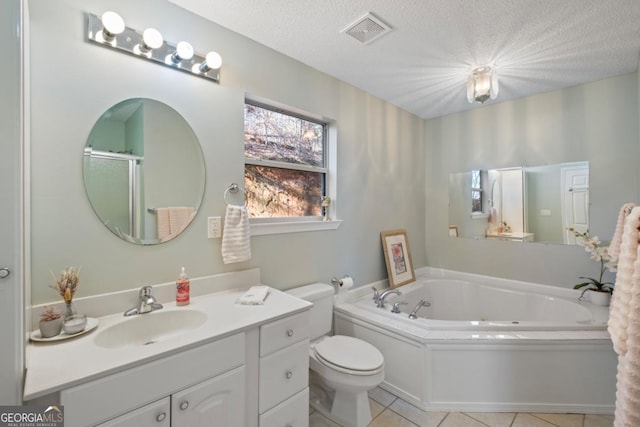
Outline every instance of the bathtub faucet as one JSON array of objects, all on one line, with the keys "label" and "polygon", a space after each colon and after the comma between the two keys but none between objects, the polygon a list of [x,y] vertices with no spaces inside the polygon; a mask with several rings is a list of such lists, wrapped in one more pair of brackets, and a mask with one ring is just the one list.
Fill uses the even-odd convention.
[{"label": "bathtub faucet", "polygon": [[395,294],[399,296],[401,293],[399,290],[395,289],[388,289],[380,294],[377,300],[377,307],[380,308],[384,308],[385,306],[385,298],[390,294]]},{"label": "bathtub faucet", "polygon": [[431,306],[431,304],[428,300],[421,299],[411,312],[409,315],[410,320],[411,319],[417,319],[417,314],[418,310],[422,307],[427,307]]}]

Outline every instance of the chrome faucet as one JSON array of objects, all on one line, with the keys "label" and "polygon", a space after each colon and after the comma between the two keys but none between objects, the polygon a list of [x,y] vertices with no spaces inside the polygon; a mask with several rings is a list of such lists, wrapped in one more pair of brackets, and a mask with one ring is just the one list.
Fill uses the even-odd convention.
[{"label": "chrome faucet", "polygon": [[157,303],[155,299],[151,294],[152,286],[145,286],[140,289],[138,302],[136,306],[128,310],[124,314],[124,316],[130,316],[138,314],[144,314],[153,311],[158,310],[163,308],[162,304]]},{"label": "chrome faucet", "polygon": [[421,299],[411,312],[410,311],[409,318],[412,319],[417,319],[417,314],[418,310],[422,307],[430,307],[431,303],[427,300]]},{"label": "chrome faucet", "polygon": [[395,289],[388,289],[380,294],[377,300],[377,307],[380,308],[384,308],[385,306],[385,298],[390,294],[395,294],[399,296],[401,293],[399,290]]},{"label": "chrome faucet", "polygon": [[373,294],[373,300],[376,304],[377,306],[380,294],[377,288],[376,288],[372,286]]}]

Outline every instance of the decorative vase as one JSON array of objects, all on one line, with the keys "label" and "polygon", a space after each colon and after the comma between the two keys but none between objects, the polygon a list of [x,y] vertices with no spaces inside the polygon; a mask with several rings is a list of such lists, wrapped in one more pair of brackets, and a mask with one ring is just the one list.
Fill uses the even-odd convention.
[{"label": "decorative vase", "polygon": [[66,307],[65,312],[63,317],[65,321],[77,314],[77,311],[74,306],[72,302],[68,302],[70,303],[66,303]]},{"label": "decorative vase", "polygon": [[611,293],[604,291],[590,290],[589,293],[590,302],[595,305],[604,306],[609,306],[611,297]]},{"label": "decorative vase", "polygon": [[50,338],[59,335],[61,331],[63,323],[63,318],[59,318],[54,320],[42,321],[39,322],[39,327],[42,338]]}]

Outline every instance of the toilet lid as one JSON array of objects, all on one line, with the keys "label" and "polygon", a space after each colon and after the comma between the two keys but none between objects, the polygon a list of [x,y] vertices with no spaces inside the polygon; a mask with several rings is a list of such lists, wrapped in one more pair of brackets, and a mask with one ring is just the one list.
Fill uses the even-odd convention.
[{"label": "toilet lid", "polygon": [[383,356],[377,348],[370,344],[357,338],[338,335],[323,340],[315,346],[315,354],[327,362],[336,366],[351,370],[364,371],[371,371],[376,370],[382,367],[384,362]]}]

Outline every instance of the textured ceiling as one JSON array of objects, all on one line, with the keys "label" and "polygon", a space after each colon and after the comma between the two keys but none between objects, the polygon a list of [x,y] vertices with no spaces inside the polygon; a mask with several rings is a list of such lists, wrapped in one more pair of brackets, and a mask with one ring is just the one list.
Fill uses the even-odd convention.
[{"label": "textured ceiling", "polygon": [[[271,0],[168,0],[210,20],[394,104],[423,118],[431,118],[479,107],[480,104],[467,104],[466,83],[470,70],[476,66],[491,64],[499,74],[500,92],[498,98],[485,105],[585,83],[637,70],[640,50],[640,0]],[[370,11],[393,29],[389,33],[365,45],[341,31]]]}]

